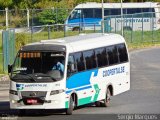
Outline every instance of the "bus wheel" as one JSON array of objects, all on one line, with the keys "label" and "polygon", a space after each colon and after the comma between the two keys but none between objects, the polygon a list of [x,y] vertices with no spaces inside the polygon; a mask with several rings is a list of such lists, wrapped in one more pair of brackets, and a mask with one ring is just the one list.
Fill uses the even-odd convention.
[{"label": "bus wheel", "polygon": [[110,103],[110,101],[111,93],[109,89],[107,89],[106,95],[104,100],[103,101],[103,105],[104,107],[108,107]]},{"label": "bus wheel", "polygon": [[96,101],[95,104],[96,107],[101,107],[101,102],[100,101]]},{"label": "bus wheel", "polygon": [[132,31],[132,28],[128,26],[123,27],[123,29],[127,31]]},{"label": "bus wheel", "polygon": [[75,103],[71,95],[69,106],[70,107],[66,109],[66,114],[68,115],[72,115],[73,109],[74,111]]},{"label": "bus wheel", "polygon": [[79,27],[75,27],[71,30],[74,31],[79,31],[81,29]]}]

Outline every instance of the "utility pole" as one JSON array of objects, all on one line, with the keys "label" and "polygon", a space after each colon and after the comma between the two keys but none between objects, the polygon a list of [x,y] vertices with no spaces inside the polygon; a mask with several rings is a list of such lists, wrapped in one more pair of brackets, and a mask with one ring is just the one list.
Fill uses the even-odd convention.
[{"label": "utility pole", "polygon": [[6,31],[8,28],[8,8],[5,8],[6,16]]},{"label": "utility pole", "polygon": [[100,1],[102,2],[102,34],[104,34],[104,4],[103,6],[104,0]]},{"label": "utility pole", "polygon": [[121,33],[122,31],[121,35],[123,36],[123,1],[121,0]]},{"label": "utility pole", "polygon": [[29,14],[29,9],[27,7],[27,27],[29,28],[30,27],[29,16],[30,12]]}]

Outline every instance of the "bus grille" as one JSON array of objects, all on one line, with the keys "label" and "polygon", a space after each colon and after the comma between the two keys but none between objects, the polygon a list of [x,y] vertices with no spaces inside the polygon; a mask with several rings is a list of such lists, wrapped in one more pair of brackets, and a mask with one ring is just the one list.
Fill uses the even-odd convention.
[{"label": "bus grille", "polygon": [[22,91],[21,94],[22,98],[27,97],[46,97],[47,92],[45,91]]},{"label": "bus grille", "polygon": [[22,91],[21,94],[23,103],[26,105],[31,105],[33,104],[28,104],[27,101],[29,99],[34,99],[38,101],[36,104],[39,105],[39,104],[43,104],[45,100],[47,92],[45,91]]}]

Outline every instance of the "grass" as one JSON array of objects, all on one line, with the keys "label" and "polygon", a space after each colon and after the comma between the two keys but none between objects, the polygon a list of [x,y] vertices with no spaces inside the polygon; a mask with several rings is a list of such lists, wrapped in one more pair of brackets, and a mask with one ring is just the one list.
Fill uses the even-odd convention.
[{"label": "grass", "polygon": [[129,47],[129,49],[136,49],[148,47],[155,46],[155,45],[159,46],[160,44],[160,30],[151,32],[147,31],[142,33],[141,31],[136,31],[132,33],[128,31],[126,31],[124,32],[124,36],[126,40]]},{"label": "grass", "polygon": [[3,57],[1,53],[0,56],[0,73],[3,73]]},{"label": "grass", "polygon": [[[154,46],[160,46],[160,30],[156,30],[158,31],[154,31],[152,32],[146,31],[142,33],[141,31],[133,31],[135,32],[129,31],[124,31],[124,36],[128,45],[129,49],[131,50],[143,48]],[[27,41],[26,43],[36,42],[42,40],[48,39],[48,32],[47,31],[43,31],[39,33],[35,33],[31,35],[30,33],[22,33],[27,37]],[[53,39],[60,38],[64,37],[64,32],[62,31],[52,31],[49,33],[50,35],[50,39]],[[4,73],[3,70],[3,56],[4,55],[0,54],[0,73]],[[65,32],[66,36],[71,36],[80,34],[79,33],[79,31],[70,31],[66,33]],[[0,34],[0,53],[2,53],[2,34]],[[95,31],[87,31],[87,33],[92,33]],[[85,33],[85,31],[80,32],[83,33]],[[32,41],[31,39],[32,37]]]},{"label": "grass", "polygon": [[[79,31],[70,31],[65,33],[62,31],[51,31],[50,34],[49,32],[50,36],[49,38],[52,39],[61,38],[65,36],[63,35],[68,36],[72,36],[80,34],[79,33]],[[36,42],[42,40],[47,40],[48,39],[48,32],[39,32],[41,33],[36,33],[31,36],[31,35],[30,33],[28,36],[31,40],[31,37],[34,38],[30,41],[32,42]],[[87,31],[87,33],[93,33],[93,31]],[[81,33],[86,33],[83,31],[81,31]]]}]

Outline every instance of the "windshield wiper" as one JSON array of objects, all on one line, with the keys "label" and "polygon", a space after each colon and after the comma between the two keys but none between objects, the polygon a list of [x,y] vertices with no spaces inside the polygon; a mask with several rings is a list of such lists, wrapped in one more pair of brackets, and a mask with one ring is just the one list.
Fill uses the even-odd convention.
[{"label": "windshield wiper", "polygon": [[35,75],[37,77],[48,77],[55,81],[56,81],[58,80],[49,75],[45,74],[43,74],[40,73]]},{"label": "windshield wiper", "polygon": [[26,73],[20,73],[18,74],[25,75],[26,75],[32,79],[30,80],[34,80],[32,81],[36,82],[36,79],[30,75]]},{"label": "windshield wiper", "polygon": [[[31,80],[35,82],[36,82],[36,79],[30,75],[26,73],[20,73],[22,72],[16,74],[21,75],[25,75],[29,77],[30,79]],[[15,78],[14,77],[14,79],[15,79]]]}]

